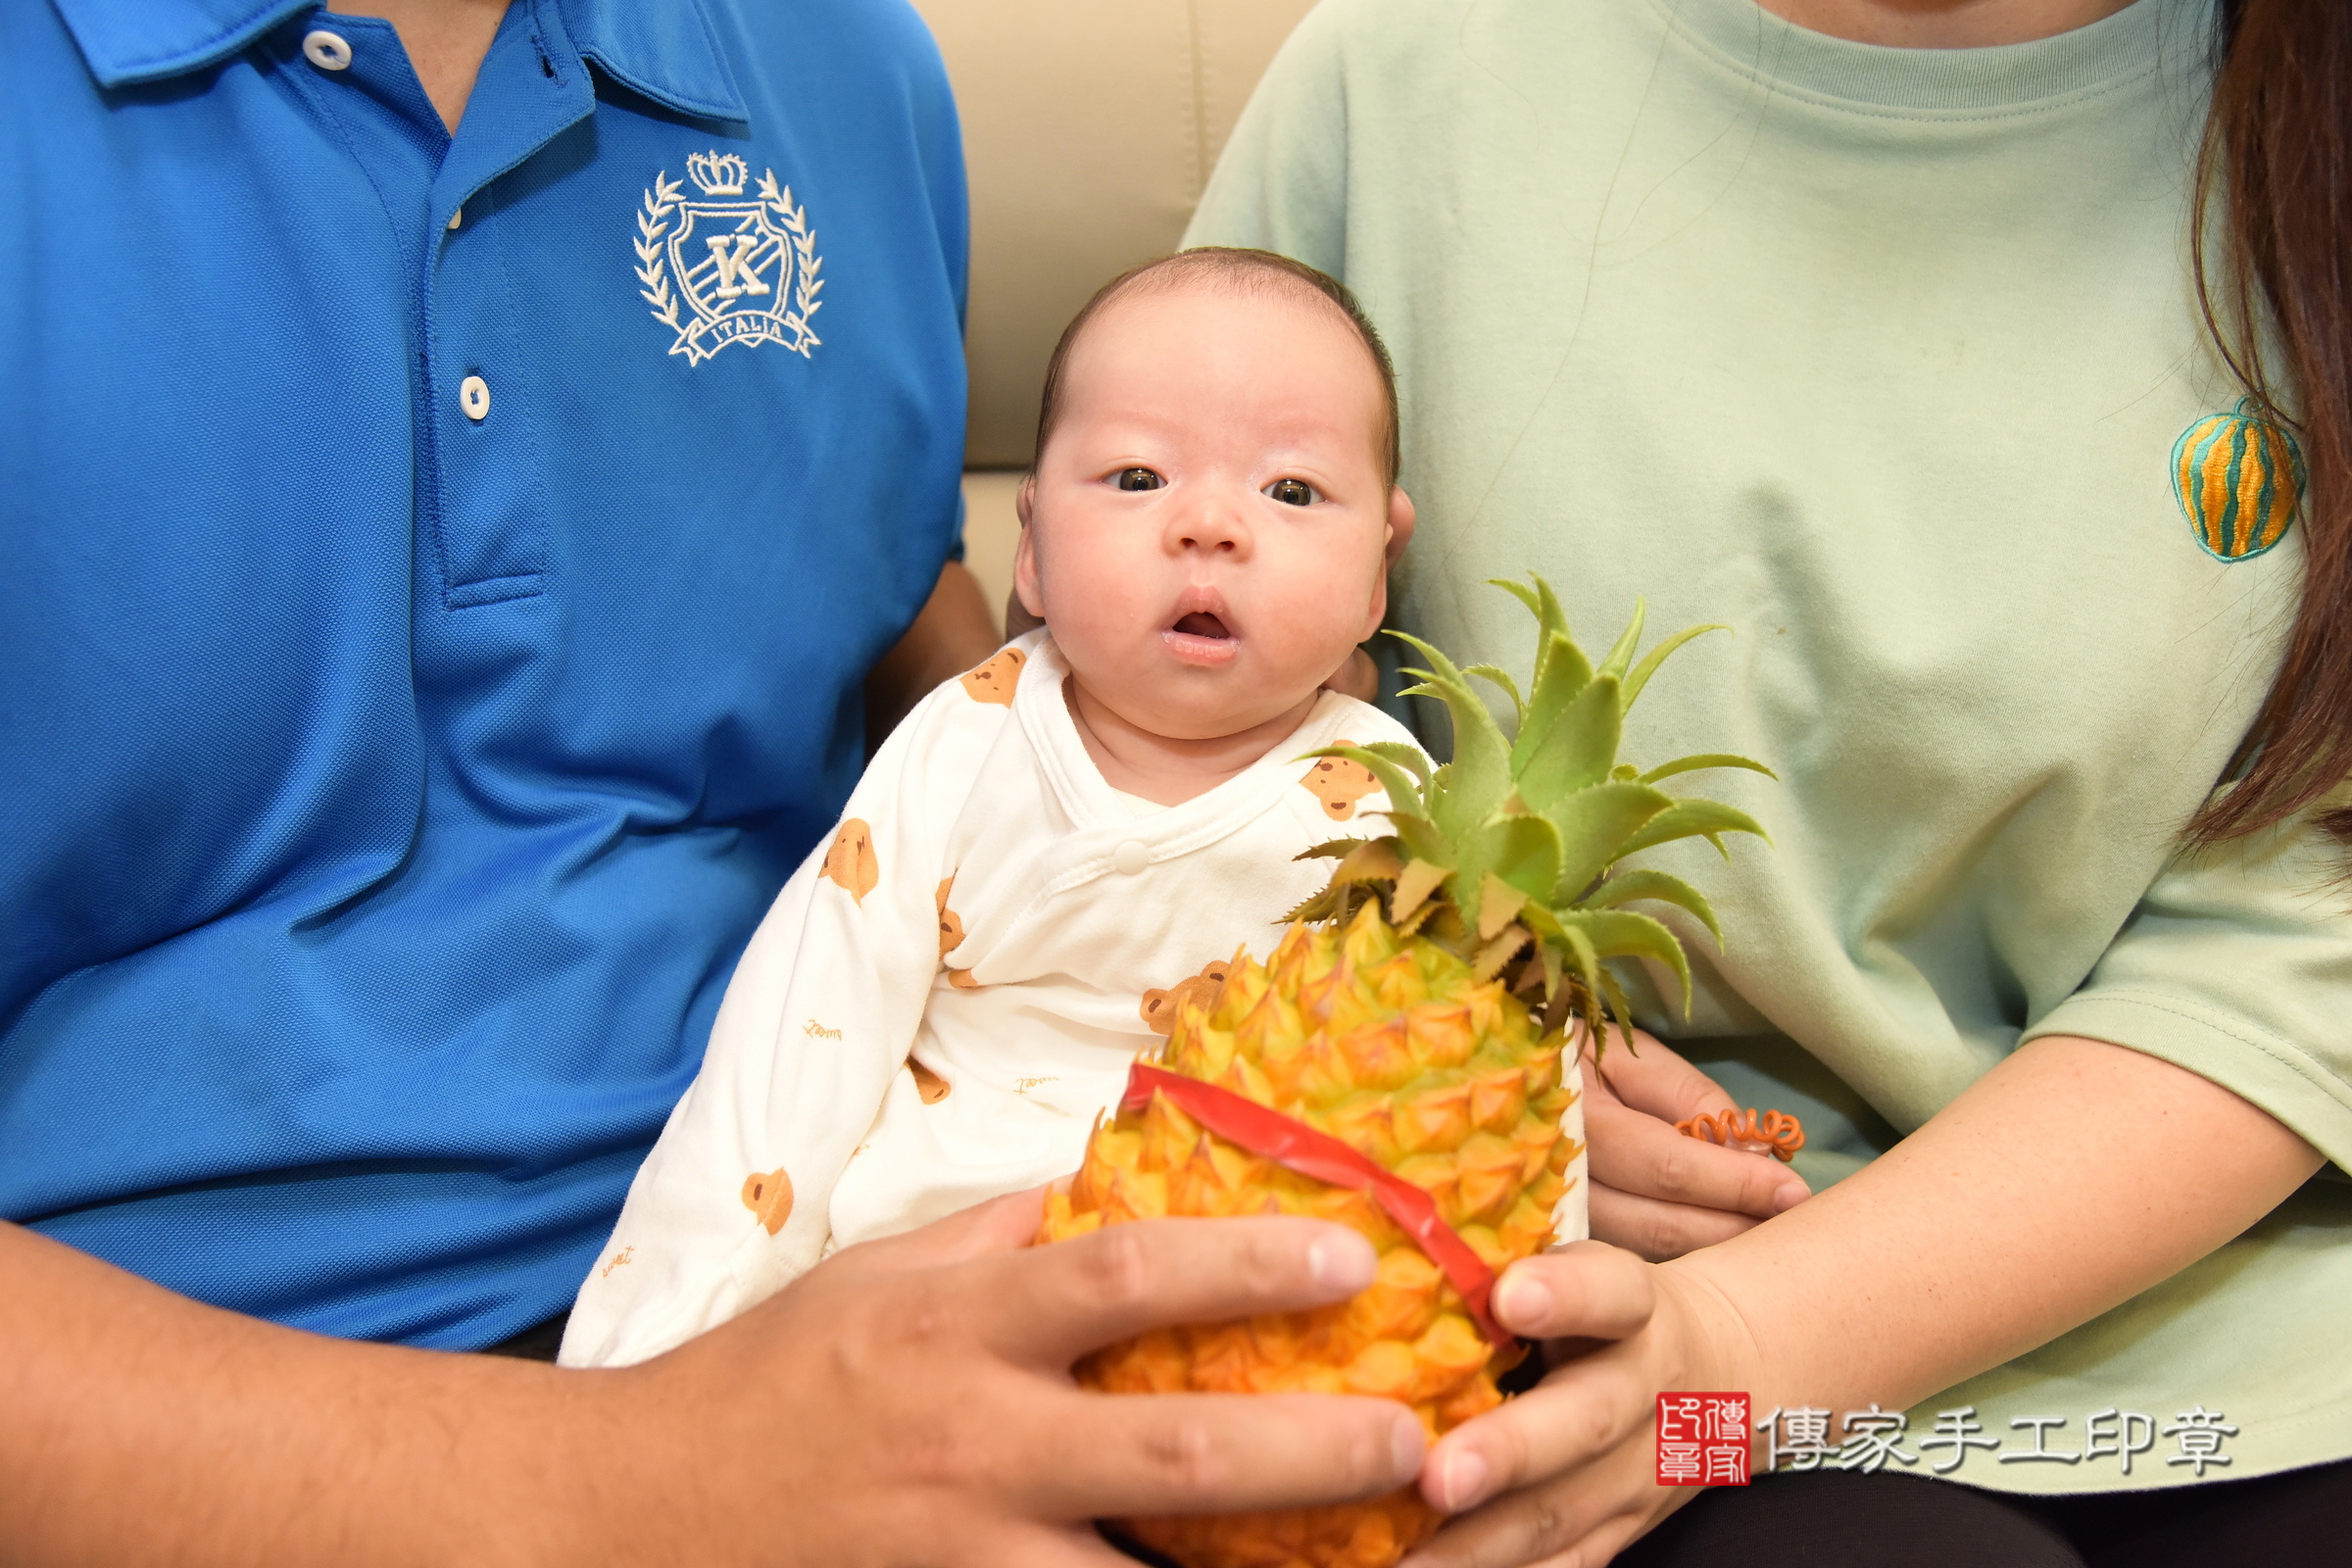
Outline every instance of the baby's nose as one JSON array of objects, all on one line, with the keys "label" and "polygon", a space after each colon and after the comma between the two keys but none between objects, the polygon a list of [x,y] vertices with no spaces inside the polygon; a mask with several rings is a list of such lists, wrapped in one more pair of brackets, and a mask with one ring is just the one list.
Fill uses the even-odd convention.
[{"label": "baby's nose", "polygon": [[1173,544],[1181,551],[1232,555],[1244,554],[1250,541],[1246,520],[1237,508],[1221,498],[1210,496],[1175,520]]}]

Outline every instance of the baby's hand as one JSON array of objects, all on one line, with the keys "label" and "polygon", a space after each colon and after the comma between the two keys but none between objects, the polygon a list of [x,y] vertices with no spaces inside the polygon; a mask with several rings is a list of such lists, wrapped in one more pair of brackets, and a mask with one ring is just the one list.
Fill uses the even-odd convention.
[{"label": "baby's hand", "polygon": [[1580,1056],[1586,1088],[1585,1118],[1592,1185],[1590,1208],[1593,1236],[1657,1262],[1729,1239],[1811,1196],[1802,1178],[1775,1157],[1682,1135],[1676,1123],[1736,1109],[1726,1091],[1656,1039],[1635,1030],[1635,1050],[1628,1051],[1613,1029],[1604,1066],[1596,1070],[1589,1044]]}]

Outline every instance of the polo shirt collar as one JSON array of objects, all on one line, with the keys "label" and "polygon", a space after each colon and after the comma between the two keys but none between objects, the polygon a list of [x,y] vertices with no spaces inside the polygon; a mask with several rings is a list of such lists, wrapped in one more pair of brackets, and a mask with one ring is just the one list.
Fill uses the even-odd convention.
[{"label": "polo shirt collar", "polygon": [[638,0],[557,0],[564,26],[579,54],[633,90],[687,115],[740,122],[749,121],[749,111],[712,32],[710,20],[700,0],[667,0],[667,4]]},{"label": "polo shirt collar", "polygon": [[[739,122],[748,121],[748,109],[720,51],[701,0],[673,0],[657,5],[627,0],[512,0],[516,5],[554,4],[577,52],[631,89],[684,114]],[[239,52],[289,20],[317,7],[315,0],[54,0],[94,76],[107,88],[166,79],[209,67]]]},{"label": "polo shirt collar", "polygon": [[165,79],[202,69],[245,48],[267,32],[315,5],[317,0],[54,0],[94,76],[107,88]]}]

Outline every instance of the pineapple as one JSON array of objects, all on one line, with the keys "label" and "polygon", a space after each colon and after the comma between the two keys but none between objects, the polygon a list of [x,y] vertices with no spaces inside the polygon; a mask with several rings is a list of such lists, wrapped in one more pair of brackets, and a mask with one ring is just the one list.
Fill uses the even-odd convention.
[{"label": "pineapple", "polygon": [[[1428,643],[1406,638],[1429,662],[1414,691],[1446,702],[1456,733],[1454,761],[1433,771],[1413,748],[1391,744],[1327,750],[1370,768],[1390,795],[1392,835],[1308,851],[1340,861],[1326,889],[1298,908],[1266,964],[1237,954],[1213,998],[1185,997],[1163,1052],[1145,1064],[1116,1118],[1097,1127],[1076,1179],[1049,1200],[1041,1240],[1064,1240],[1111,1223],[1169,1215],[1300,1214],[1349,1224],[1370,1239],[1381,1255],[1375,1284],[1348,1300],[1310,1311],[1154,1331],[1093,1353],[1075,1368],[1082,1385],[1111,1393],[1205,1391],[1353,1393],[1395,1398],[1413,1407],[1433,1438],[1501,1402],[1494,1379],[1522,1354],[1485,1312],[1494,1274],[1551,1241],[1555,1212],[1581,1175],[1583,1144],[1561,1125],[1581,1093],[1567,1025],[1580,1019],[1597,1044],[1630,1024],[1629,1002],[1603,959],[1647,956],[1690,986],[1687,956],[1666,926],[1623,905],[1649,899],[1683,907],[1721,941],[1714,911],[1695,887],[1658,870],[1613,870],[1623,857],[1676,839],[1763,830],[1724,804],[1667,795],[1658,782],[1693,768],[1762,765],[1727,755],[1689,756],[1642,773],[1616,759],[1623,713],[1668,654],[1711,626],[1680,632],[1636,663],[1642,611],[1597,668],[1578,649],[1550,588],[1501,582],[1537,618],[1538,648],[1529,693],[1490,664],[1459,669]],[[1190,1568],[1386,1568],[1436,1529],[1440,1517],[1409,1488],[1361,1503],[1250,1514],[1123,1520],[1119,1531]],[[1251,1125],[1298,1123],[1346,1147],[1315,1165]],[[1466,677],[1497,686],[1519,710],[1516,740],[1508,740]]]}]

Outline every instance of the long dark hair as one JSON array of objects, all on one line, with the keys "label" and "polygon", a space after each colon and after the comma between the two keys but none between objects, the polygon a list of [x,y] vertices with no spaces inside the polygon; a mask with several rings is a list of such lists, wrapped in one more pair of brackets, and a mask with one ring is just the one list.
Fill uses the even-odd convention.
[{"label": "long dark hair", "polygon": [[[2299,606],[2274,684],[2240,751],[2233,787],[2217,793],[2187,826],[2189,842],[2207,846],[2271,826],[2310,807],[2352,774],[2352,5],[2340,0],[2222,0],[2219,66],[2199,162],[2191,234],[2200,307],[2228,363],[2253,398],[2253,411],[2296,433],[2308,475],[2298,514],[2305,564]],[[2322,809],[2318,823],[2338,842],[2352,849],[2352,806]]]}]

